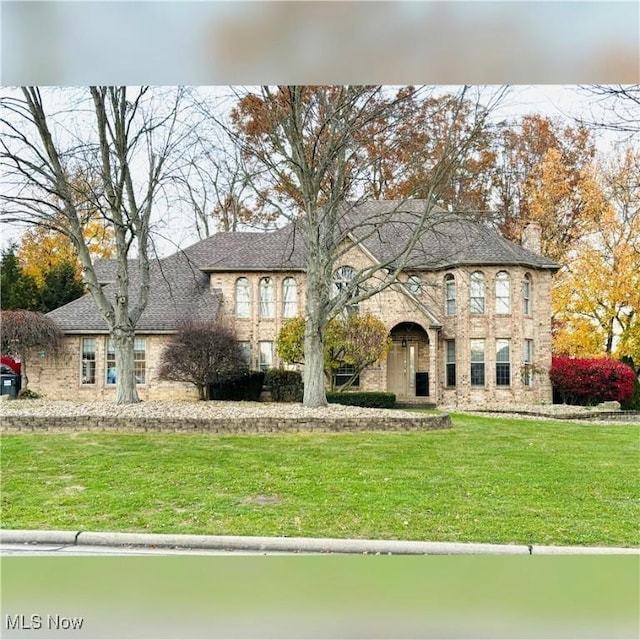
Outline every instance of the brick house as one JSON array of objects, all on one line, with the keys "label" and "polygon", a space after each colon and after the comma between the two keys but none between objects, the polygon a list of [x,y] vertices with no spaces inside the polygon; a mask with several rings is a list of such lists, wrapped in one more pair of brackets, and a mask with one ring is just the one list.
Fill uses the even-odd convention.
[{"label": "brick house", "polygon": [[[360,390],[389,390],[405,401],[425,401],[446,405],[503,402],[551,402],[551,388],[547,374],[551,361],[550,282],[559,265],[540,255],[540,228],[536,223],[526,226],[521,245],[506,240],[491,228],[444,211],[416,245],[397,283],[358,305],[384,322],[394,343],[386,360],[364,371],[359,378]],[[138,323],[135,354],[139,396],[143,399],[196,398],[193,386],[158,380],[160,353],[183,316],[232,323],[251,367],[263,369],[281,365],[274,342],[285,321],[304,312],[305,294],[304,248],[292,224],[275,231],[219,233],[152,264],[149,304]],[[89,294],[50,313],[65,333],[66,352],[56,360],[45,356],[30,367],[30,387],[48,397],[87,400],[115,397],[115,355],[107,329]],[[395,212],[393,221],[353,244],[334,266],[334,286],[338,286],[356,271],[392,255],[411,218],[425,206],[419,201],[408,201]],[[396,203],[373,201],[360,206],[354,214],[369,221]],[[114,286],[108,261],[98,264],[101,284],[107,289]]]}]

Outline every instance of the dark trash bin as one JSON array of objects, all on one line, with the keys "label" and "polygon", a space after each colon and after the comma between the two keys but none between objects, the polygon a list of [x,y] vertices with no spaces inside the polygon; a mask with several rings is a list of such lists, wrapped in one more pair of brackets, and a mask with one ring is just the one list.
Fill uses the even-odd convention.
[{"label": "dark trash bin", "polygon": [[21,386],[21,376],[17,374],[0,374],[0,395],[8,395],[13,397],[17,397]]}]

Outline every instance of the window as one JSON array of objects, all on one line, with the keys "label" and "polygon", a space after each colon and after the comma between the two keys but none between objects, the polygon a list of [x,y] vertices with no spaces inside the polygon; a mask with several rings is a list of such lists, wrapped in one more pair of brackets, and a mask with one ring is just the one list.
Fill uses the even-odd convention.
[{"label": "window", "polygon": [[447,274],[444,279],[445,285],[445,301],[446,315],[456,315],[456,294],[455,279],[452,274]]},{"label": "window", "polygon": [[242,318],[246,318],[250,316],[250,295],[249,282],[247,278],[242,277],[237,279],[236,284],[236,316]]},{"label": "window", "polygon": [[[144,338],[134,338],[134,373],[136,384],[144,384],[146,380],[146,344]],[[116,384],[117,376],[117,370],[115,356],[115,346],[112,338],[108,338],[106,350],[106,385]]]},{"label": "window", "polygon": [[243,362],[250,368],[251,362],[251,343],[248,341],[239,341],[239,345]]},{"label": "window", "polygon": [[471,357],[471,367],[470,374],[472,386],[484,386],[485,382],[485,343],[484,339],[470,339]]},{"label": "window", "polygon": [[480,314],[484,313],[485,307],[485,280],[482,272],[475,272],[471,275],[470,294],[470,312],[473,314]]},{"label": "window", "polygon": [[116,371],[115,350],[115,346],[112,338],[107,338],[106,355],[106,385],[116,384]]},{"label": "window", "polygon": [[[346,364],[341,366],[336,370],[335,375],[335,384],[337,388],[338,388],[347,383],[352,377],[355,371],[355,369],[353,365]],[[355,378],[351,386],[354,387],[358,387],[360,383],[360,379],[358,374]]]},{"label": "window", "polygon": [[284,279],[282,284],[283,294],[282,298],[283,304],[282,316],[285,318],[294,318],[297,314],[297,284],[294,278],[289,277]]},{"label": "window", "polygon": [[409,276],[405,285],[408,291],[416,295],[422,292],[422,283],[421,278],[418,274],[413,274]]},{"label": "window", "polygon": [[261,278],[259,285],[260,299],[260,317],[265,318],[270,318],[274,317],[274,291],[273,278]]},{"label": "window", "polygon": [[144,384],[146,380],[146,344],[144,338],[135,338],[134,343],[134,373],[136,384]]},{"label": "window", "polygon": [[96,342],[95,338],[82,338],[81,351],[81,384],[95,384],[96,380]]},{"label": "window", "polygon": [[[334,296],[350,290],[352,281],[355,278],[356,274],[355,270],[349,266],[342,266],[333,273]],[[358,314],[358,304],[347,304],[345,309],[348,314]],[[348,298],[352,298],[356,296],[358,292],[356,287],[350,291]]]},{"label": "window", "polygon": [[526,274],[523,283],[523,312],[525,316],[531,316],[531,306],[532,282],[530,274]]},{"label": "window", "polygon": [[266,371],[273,367],[273,349],[274,343],[271,341],[260,341],[259,344],[259,369],[262,371]]},{"label": "window", "polygon": [[510,279],[509,274],[505,271],[501,271],[496,274],[495,289],[495,301],[496,305],[495,309],[497,314],[510,314]]},{"label": "window", "polygon": [[496,386],[509,386],[511,382],[510,377],[510,340],[506,339],[498,339],[496,342]]},{"label": "window", "polygon": [[525,386],[532,386],[533,378],[533,373],[532,369],[533,365],[533,339],[524,339],[524,345],[523,362],[524,366],[523,371],[523,382]]},{"label": "window", "polygon": [[451,387],[456,387],[456,359],[455,340],[445,340],[446,350],[446,386]]}]

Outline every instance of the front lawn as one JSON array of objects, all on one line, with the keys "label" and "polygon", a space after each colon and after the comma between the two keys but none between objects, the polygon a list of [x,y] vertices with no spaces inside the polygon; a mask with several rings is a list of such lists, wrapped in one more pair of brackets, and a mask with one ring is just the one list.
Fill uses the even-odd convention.
[{"label": "front lawn", "polygon": [[575,545],[640,546],[640,473],[640,425],[615,426],[552,421],[454,416],[454,429],[445,431],[397,433],[302,434],[231,436],[192,434],[114,434],[96,433],[3,435],[1,440],[2,498],[2,527],[8,529],[54,529],[204,534],[373,538],[442,541]]}]

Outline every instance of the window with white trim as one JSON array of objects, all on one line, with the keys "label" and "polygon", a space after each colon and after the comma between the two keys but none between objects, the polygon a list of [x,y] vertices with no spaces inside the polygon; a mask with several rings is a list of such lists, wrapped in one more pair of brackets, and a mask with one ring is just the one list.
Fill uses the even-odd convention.
[{"label": "window with white trim", "polygon": [[274,343],[271,341],[261,341],[258,343],[259,349],[259,370],[265,372],[269,369],[273,367],[274,347]]},{"label": "window with white trim", "polygon": [[297,284],[295,279],[291,277],[288,277],[283,280],[282,285],[283,296],[282,297],[282,316],[285,318],[295,318],[298,312],[297,289]]},{"label": "window with white trim", "polygon": [[532,386],[533,380],[533,339],[525,339],[523,345],[523,362],[524,366],[523,375],[523,382],[525,386]]},{"label": "window with white trim", "polygon": [[[146,342],[144,338],[134,338],[134,375],[136,384],[144,384],[146,381]],[[117,378],[117,372],[115,352],[115,345],[113,339],[109,336],[106,343],[106,385],[112,385],[116,384]]]},{"label": "window with white trim", "polygon": [[471,339],[470,342],[471,359],[470,372],[470,381],[472,386],[485,386],[485,339]]},{"label": "window with white trim", "polygon": [[446,350],[446,387],[456,387],[456,355],[455,340],[445,340]]},{"label": "window with white trim", "polygon": [[510,339],[498,339],[496,342],[496,386],[510,386],[511,382],[510,353]]},{"label": "window with white trim", "polygon": [[509,274],[505,271],[501,271],[496,274],[495,287],[495,310],[497,314],[510,314],[510,279]]},{"label": "window with white trim", "polygon": [[250,293],[249,280],[245,277],[241,277],[236,280],[236,316],[240,318],[248,318],[250,315]]},{"label": "window with white trim", "polygon": [[484,273],[477,271],[471,274],[470,289],[470,314],[483,314],[485,310],[485,282]]},{"label": "window with white trim", "polygon": [[251,345],[250,341],[239,341],[238,344],[239,345],[243,362],[249,367],[251,366]]},{"label": "window with white trim", "polygon": [[[357,287],[350,290],[352,280],[357,276],[355,271],[352,267],[344,265],[336,270],[333,275],[333,283],[334,295],[339,295],[343,292],[351,290],[350,291],[349,298],[357,297]],[[358,304],[352,304],[348,302],[345,308],[346,314],[356,314],[359,312],[359,308]]]},{"label": "window with white trim", "polygon": [[524,278],[523,285],[523,314],[526,316],[531,316],[532,304],[532,280],[530,274],[526,273]]},{"label": "window with white trim", "polygon": [[259,286],[260,304],[259,308],[260,312],[260,317],[265,318],[274,318],[274,286],[273,279],[269,277],[260,278]]},{"label": "window with white trim", "polygon": [[96,384],[96,338],[81,338],[81,385]]},{"label": "window with white trim", "polygon": [[456,291],[455,278],[453,274],[446,274],[444,278],[445,290],[445,305],[446,315],[456,315]]},{"label": "window with white trim", "polygon": [[419,274],[413,274],[408,277],[405,287],[406,286],[407,290],[415,295],[421,294],[422,290],[422,280]]}]

